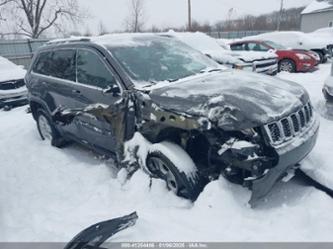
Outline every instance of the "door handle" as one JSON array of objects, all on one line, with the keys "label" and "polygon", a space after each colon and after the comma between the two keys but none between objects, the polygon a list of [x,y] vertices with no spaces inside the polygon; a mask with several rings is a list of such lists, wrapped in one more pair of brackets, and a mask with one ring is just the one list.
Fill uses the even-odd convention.
[{"label": "door handle", "polygon": [[73,94],[77,94],[78,95],[82,93],[78,90],[74,89],[72,91]]}]

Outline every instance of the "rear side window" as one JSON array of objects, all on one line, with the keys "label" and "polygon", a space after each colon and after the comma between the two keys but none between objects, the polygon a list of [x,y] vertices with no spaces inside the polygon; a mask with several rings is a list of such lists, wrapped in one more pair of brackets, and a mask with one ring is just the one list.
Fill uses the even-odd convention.
[{"label": "rear side window", "polygon": [[58,78],[72,81],[76,82],[75,61],[75,54],[76,54],[75,50],[71,50],[60,50],[52,52],[44,52],[40,53],[36,63],[33,67],[33,72],[38,73],[43,75],[52,76]]},{"label": "rear side window", "polygon": [[104,89],[117,83],[111,72],[96,53],[86,50],[78,50],[77,59],[77,82],[84,84],[98,87]]}]

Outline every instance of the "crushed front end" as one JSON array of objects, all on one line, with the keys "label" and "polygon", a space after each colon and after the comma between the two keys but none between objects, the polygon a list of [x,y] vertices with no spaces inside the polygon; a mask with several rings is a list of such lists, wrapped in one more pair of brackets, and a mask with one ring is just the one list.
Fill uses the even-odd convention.
[{"label": "crushed front end", "polygon": [[311,104],[308,103],[295,112],[276,121],[253,129],[249,129],[238,132],[227,132],[228,136],[223,132],[217,130],[213,130],[206,133],[210,146],[208,153],[208,163],[211,169],[215,169],[217,174],[219,172],[232,182],[240,184],[252,190],[252,195],[249,202],[252,207],[260,200],[268,194],[275,184],[277,182],[286,176],[288,172],[294,168],[299,162],[307,156],[314,146],[317,138],[319,127],[319,122],[314,113]]}]

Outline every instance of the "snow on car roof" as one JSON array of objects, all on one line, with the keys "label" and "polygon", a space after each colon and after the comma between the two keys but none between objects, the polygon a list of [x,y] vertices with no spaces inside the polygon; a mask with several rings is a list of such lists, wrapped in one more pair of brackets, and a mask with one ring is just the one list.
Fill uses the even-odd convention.
[{"label": "snow on car roof", "polygon": [[297,49],[295,48],[304,49],[318,49],[325,48],[332,43],[332,39],[329,39],[325,36],[321,36],[315,33],[305,33],[297,31],[284,31],[280,32],[276,31],[276,32],[265,33],[254,36],[245,37],[240,40],[269,40],[278,43],[287,47]]},{"label": "snow on car roof", "polygon": [[122,47],[126,46],[130,46],[130,47],[143,45],[147,42],[152,39],[158,39],[158,38],[162,39],[162,37],[152,33],[123,33],[121,34],[111,34],[100,36],[93,37],[92,36],[91,41],[98,44],[106,46],[122,46]]},{"label": "snow on car roof", "polygon": [[302,12],[301,14],[308,14],[313,13],[330,10],[332,9],[333,11],[333,0],[315,0],[309,4]]}]

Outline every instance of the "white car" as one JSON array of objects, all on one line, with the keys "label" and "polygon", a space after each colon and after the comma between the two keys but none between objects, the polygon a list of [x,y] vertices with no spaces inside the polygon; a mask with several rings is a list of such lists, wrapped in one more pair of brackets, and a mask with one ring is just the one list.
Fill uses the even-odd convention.
[{"label": "white car", "polygon": [[264,52],[260,53],[250,52],[235,52],[230,49],[230,47],[203,33],[199,32],[193,33],[187,32],[183,33],[170,31],[166,35],[174,37],[180,40],[186,44],[192,47],[211,58],[220,64],[228,66],[232,68],[239,69],[272,75],[276,75],[278,68],[278,59],[276,53]]},{"label": "white car", "polygon": [[0,108],[11,109],[9,108],[27,103],[27,89],[24,82],[24,79],[26,72],[21,66],[19,66],[0,56]]},{"label": "white car", "polygon": [[317,53],[320,57],[322,63],[325,63],[330,55],[328,49],[333,40],[329,39],[325,36],[315,33],[317,32],[310,33],[306,33],[295,31],[284,31],[282,32],[271,32],[249,37],[245,37],[246,40],[266,40],[275,42],[280,44],[288,48],[296,49],[311,50]]},{"label": "white car", "polygon": [[332,63],[332,67],[330,76],[328,77],[323,88],[323,93],[327,101],[332,102],[333,102],[333,61]]}]

